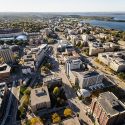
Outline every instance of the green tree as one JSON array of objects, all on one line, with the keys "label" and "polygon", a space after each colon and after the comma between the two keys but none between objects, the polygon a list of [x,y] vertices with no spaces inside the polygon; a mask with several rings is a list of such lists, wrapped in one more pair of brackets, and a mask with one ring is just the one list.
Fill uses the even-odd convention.
[{"label": "green tree", "polygon": [[30,95],[31,92],[31,88],[29,88],[25,90],[24,93],[26,95]]},{"label": "green tree", "polygon": [[23,117],[21,116],[25,115],[25,108],[23,106],[19,106],[19,111],[18,111],[20,115],[19,117]]},{"label": "green tree", "polygon": [[21,99],[21,106],[25,107],[28,106],[29,102],[29,100],[30,96],[28,95],[24,95]]},{"label": "green tree", "polygon": [[57,96],[60,94],[60,90],[59,87],[55,87],[53,91],[53,94]]},{"label": "green tree", "polygon": [[120,72],[119,74],[118,72],[118,77],[121,79],[125,80],[125,73],[124,72]]}]

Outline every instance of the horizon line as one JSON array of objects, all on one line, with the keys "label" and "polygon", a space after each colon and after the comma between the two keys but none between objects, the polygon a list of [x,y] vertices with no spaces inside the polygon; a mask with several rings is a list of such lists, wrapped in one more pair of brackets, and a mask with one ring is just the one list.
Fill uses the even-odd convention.
[{"label": "horizon line", "polygon": [[72,12],[68,11],[0,11],[0,13],[125,13],[125,11],[82,11],[84,12],[80,11],[76,11]]}]

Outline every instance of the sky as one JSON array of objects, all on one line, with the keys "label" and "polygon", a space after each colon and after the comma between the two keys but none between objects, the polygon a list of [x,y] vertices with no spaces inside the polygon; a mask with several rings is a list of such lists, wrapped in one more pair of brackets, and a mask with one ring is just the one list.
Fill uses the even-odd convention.
[{"label": "sky", "polygon": [[125,0],[0,0],[0,12],[113,12],[124,11],[125,13]]}]

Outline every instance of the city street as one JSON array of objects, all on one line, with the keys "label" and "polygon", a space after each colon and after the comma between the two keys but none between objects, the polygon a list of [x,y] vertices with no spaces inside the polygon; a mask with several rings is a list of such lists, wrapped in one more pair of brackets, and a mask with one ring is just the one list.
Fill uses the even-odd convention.
[{"label": "city street", "polygon": [[[88,105],[87,107],[84,103],[83,104],[81,100],[79,100],[74,90],[73,89],[71,84],[65,73],[65,71],[64,66],[60,65],[59,66],[60,71],[58,73],[59,76],[61,77],[64,84],[64,88],[66,96],[68,100],[68,102],[70,106],[76,115],[79,114],[79,118],[81,122],[82,121],[84,125],[86,124],[89,125],[93,125],[93,124],[89,117],[87,115],[86,117],[86,112],[88,109]],[[55,60],[57,61],[56,54],[58,43],[56,44],[55,44],[51,47],[53,47]],[[62,39],[64,39],[63,36],[62,37],[61,35]]]},{"label": "city street", "polygon": [[92,121],[87,117],[89,116],[86,116],[86,112],[88,108],[87,106],[80,101],[76,95],[76,94],[71,85],[68,78],[67,77],[65,73],[64,67],[62,66],[60,66],[60,70],[59,75],[61,77],[64,84],[65,90],[64,88],[66,95],[66,96],[68,100],[69,104],[73,111],[77,114],[79,114],[79,119],[83,119],[81,120],[84,121],[89,125],[93,125]]}]

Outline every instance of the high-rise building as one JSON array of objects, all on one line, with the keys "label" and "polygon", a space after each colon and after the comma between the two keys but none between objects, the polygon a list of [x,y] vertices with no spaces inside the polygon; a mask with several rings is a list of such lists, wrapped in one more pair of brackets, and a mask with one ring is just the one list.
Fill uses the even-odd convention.
[{"label": "high-rise building", "polygon": [[75,70],[80,69],[81,65],[82,65],[82,61],[78,58],[73,57],[75,58],[70,58],[66,61],[65,68],[66,73],[69,77],[69,74],[70,70]]}]

